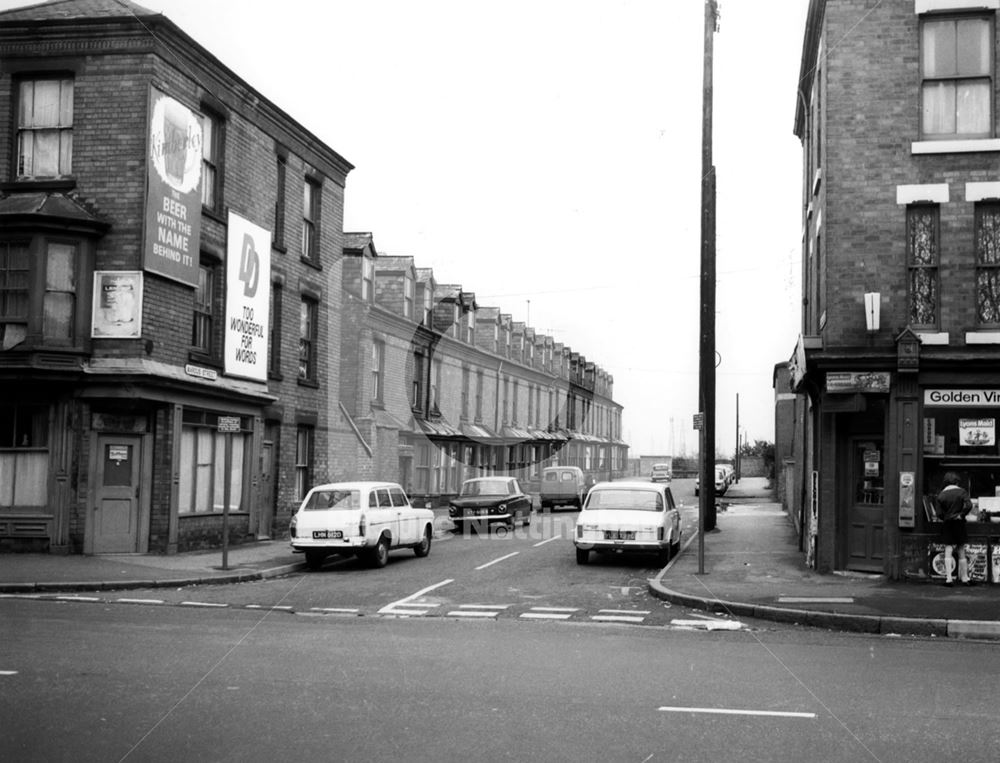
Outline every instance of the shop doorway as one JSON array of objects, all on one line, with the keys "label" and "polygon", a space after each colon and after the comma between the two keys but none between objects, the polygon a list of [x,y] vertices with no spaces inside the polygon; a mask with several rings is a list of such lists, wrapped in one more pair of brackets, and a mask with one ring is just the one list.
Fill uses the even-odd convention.
[{"label": "shop doorway", "polygon": [[868,572],[884,572],[885,521],[884,490],[884,457],[883,440],[874,438],[852,438],[849,444],[850,451],[847,492],[847,569]]},{"label": "shop doorway", "polygon": [[260,486],[259,497],[260,501],[259,520],[257,531],[257,539],[270,539],[272,534],[272,526],[274,518],[275,500],[274,469],[274,441],[266,440],[262,442],[260,465]]},{"label": "shop doorway", "polygon": [[140,517],[141,438],[137,436],[102,435],[98,437],[98,446],[95,505],[93,528],[93,553],[133,553],[138,550]]}]

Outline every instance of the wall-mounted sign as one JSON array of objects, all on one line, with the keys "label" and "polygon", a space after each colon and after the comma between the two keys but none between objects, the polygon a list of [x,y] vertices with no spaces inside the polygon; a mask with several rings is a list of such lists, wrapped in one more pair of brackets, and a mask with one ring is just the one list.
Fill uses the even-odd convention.
[{"label": "wall-mounted sign", "polygon": [[217,431],[223,433],[239,432],[241,428],[241,419],[237,416],[223,416],[219,415],[217,423]]},{"label": "wall-mounted sign", "polygon": [[198,286],[201,209],[201,192],[202,130],[201,115],[151,86],[149,102],[149,146],[147,156],[147,187],[143,257],[143,269],[192,286]]},{"label": "wall-mounted sign", "polygon": [[940,407],[1000,407],[1000,389],[924,389],[924,405]]},{"label": "wall-mounted sign", "polygon": [[225,373],[263,381],[267,380],[269,324],[271,232],[230,211],[228,219],[227,240],[225,342]]},{"label": "wall-mounted sign", "polygon": [[142,271],[95,271],[94,277],[91,330],[91,338],[141,338],[143,283]]},{"label": "wall-mounted sign", "polygon": [[862,392],[885,393],[890,392],[891,375],[887,372],[827,372],[826,377],[826,391],[831,393],[846,392]]},{"label": "wall-mounted sign", "polygon": [[976,447],[991,446],[996,443],[996,419],[992,418],[970,419],[960,418],[958,423],[959,431],[959,445],[963,447]]}]

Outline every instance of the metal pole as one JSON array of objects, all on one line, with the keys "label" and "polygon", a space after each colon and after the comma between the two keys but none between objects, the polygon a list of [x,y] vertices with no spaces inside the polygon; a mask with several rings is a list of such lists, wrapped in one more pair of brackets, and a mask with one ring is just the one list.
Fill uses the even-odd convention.
[{"label": "metal pole", "polygon": [[737,484],[740,480],[741,472],[740,432],[739,425],[739,393],[736,393],[736,449],[734,455],[734,461],[735,477]]},{"label": "metal pole", "polygon": [[227,433],[225,439],[226,446],[223,500],[224,500],[222,530],[222,570],[228,570],[229,519],[230,510],[231,488],[232,460],[232,449],[233,433]]},{"label": "metal pole", "polygon": [[701,279],[700,368],[700,409],[703,414],[703,427],[701,431],[701,448],[699,560],[699,573],[704,573],[704,533],[714,530],[716,525],[714,474],[715,454],[715,295],[716,286],[715,213],[716,179],[712,156],[713,46],[719,12],[715,0],[706,0],[705,9],[704,42],[702,161]]}]

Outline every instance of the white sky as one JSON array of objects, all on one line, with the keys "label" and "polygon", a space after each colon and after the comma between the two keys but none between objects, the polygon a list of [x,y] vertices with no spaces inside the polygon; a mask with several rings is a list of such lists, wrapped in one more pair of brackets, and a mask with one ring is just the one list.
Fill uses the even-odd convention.
[{"label": "white sky", "polygon": [[[140,5],[162,12],[246,81],[356,166],[347,183],[345,231],[371,231],[381,254],[414,256],[417,267],[432,267],[439,282],[460,284],[483,305],[496,306],[581,353],[615,376],[614,399],[624,405],[623,428],[632,454],[694,454],[698,445],[691,418],[698,408],[703,0],[140,0]],[[720,32],[715,36],[714,159],[718,176],[717,231],[717,445],[727,455],[734,449],[737,393],[741,430],[749,440],[774,440],[772,367],[790,356],[799,330],[801,149],[792,132],[807,0],[723,1]],[[0,10],[30,4],[19,0],[0,0]]]}]

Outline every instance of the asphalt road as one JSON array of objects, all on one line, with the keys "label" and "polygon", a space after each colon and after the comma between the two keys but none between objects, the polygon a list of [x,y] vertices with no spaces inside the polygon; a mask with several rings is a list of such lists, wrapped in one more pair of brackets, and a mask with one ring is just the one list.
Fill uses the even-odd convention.
[{"label": "asphalt road", "polygon": [[514,620],[463,621],[449,618],[312,618],[244,609],[96,605],[17,599],[0,599],[0,759],[15,761],[535,760],[708,761],[921,761],[994,759],[1000,740],[995,720],[995,687],[989,673],[997,655],[992,644],[829,634],[807,629],[775,632],[694,632],[616,625]]}]

